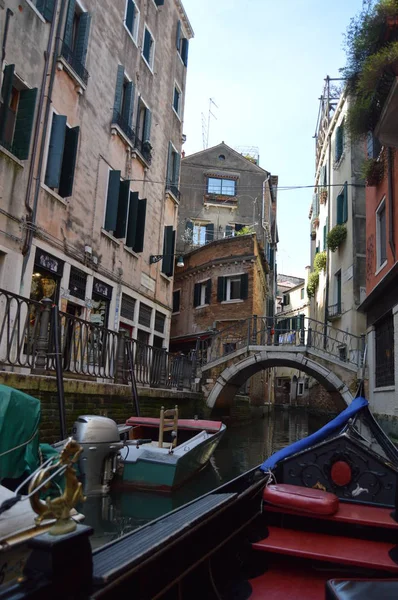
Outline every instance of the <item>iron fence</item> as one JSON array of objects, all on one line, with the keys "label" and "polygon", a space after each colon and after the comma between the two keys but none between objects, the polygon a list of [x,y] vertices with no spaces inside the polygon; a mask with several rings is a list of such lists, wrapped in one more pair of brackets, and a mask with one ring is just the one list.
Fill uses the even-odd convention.
[{"label": "iron fence", "polygon": [[112,123],[118,125],[123,132],[129,140],[133,143],[134,143],[135,137],[135,133],[133,129],[129,124],[127,120],[116,110],[114,110],[113,113]]},{"label": "iron fence", "polygon": [[73,50],[63,41],[61,52],[62,57],[65,59],[75,72],[78,75],[86,86],[88,81],[89,76],[88,72],[84,66],[81,62],[76,56]]},{"label": "iron fence", "polygon": [[149,141],[144,141],[140,139],[136,136],[135,139],[135,148],[137,148],[146,162],[150,165],[152,161],[152,147]]}]

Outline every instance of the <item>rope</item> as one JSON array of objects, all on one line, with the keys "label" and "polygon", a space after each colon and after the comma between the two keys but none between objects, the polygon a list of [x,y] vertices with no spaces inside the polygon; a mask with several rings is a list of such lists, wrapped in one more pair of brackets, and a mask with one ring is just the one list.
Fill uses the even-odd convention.
[{"label": "rope", "polygon": [[37,428],[33,435],[32,434],[31,438],[21,444],[17,446],[12,448],[5,451],[0,454],[0,458],[8,454],[25,446],[31,442],[35,437],[38,433],[38,428]]}]

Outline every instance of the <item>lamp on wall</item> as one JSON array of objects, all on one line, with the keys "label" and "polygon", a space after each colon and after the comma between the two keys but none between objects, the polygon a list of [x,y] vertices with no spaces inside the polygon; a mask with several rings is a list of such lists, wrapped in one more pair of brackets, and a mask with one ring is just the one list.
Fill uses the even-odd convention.
[{"label": "lamp on wall", "polygon": [[164,255],[150,255],[150,264],[153,264],[158,262],[164,258],[164,257],[171,256],[178,256],[177,262],[176,266],[181,268],[184,267],[184,262],[183,257],[182,255],[172,254],[166,254]]}]

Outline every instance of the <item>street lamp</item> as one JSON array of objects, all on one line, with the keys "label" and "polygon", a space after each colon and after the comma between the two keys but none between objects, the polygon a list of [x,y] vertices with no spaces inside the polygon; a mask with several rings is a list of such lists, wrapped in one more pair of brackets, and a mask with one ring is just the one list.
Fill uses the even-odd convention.
[{"label": "street lamp", "polygon": [[164,257],[171,256],[178,256],[177,265],[177,267],[181,267],[180,268],[184,267],[184,262],[183,257],[182,255],[172,254],[167,254],[163,255],[150,255],[150,264],[153,264],[158,262],[164,258]]}]

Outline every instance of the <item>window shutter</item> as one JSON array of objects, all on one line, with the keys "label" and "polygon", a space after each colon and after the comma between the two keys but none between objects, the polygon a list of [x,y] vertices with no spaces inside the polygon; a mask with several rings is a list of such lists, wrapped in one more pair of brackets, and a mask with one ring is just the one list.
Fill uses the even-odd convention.
[{"label": "window shutter", "polygon": [[174,164],[173,183],[174,185],[178,187],[180,170],[180,162],[181,158],[179,153],[176,153],[175,161]]},{"label": "window shutter", "polygon": [[220,302],[224,301],[226,298],[226,277],[218,277],[217,288],[217,301]]},{"label": "window shutter", "polygon": [[152,117],[151,112],[148,108],[146,108],[146,112],[144,125],[143,140],[141,141],[145,142],[150,141],[151,125],[151,121]]},{"label": "window shutter", "polygon": [[205,301],[206,304],[210,304],[211,302],[211,298],[212,280],[210,279],[206,282]]},{"label": "window shutter", "polygon": [[131,127],[133,114],[134,96],[135,90],[135,86],[133,82],[128,82],[125,92],[125,99],[123,109],[123,117],[127,123],[129,127]]},{"label": "window shutter", "polygon": [[127,211],[130,192],[130,181],[122,181],[119,188],[117,220],[116,229],[114,234],[116,238],[124,238],[126,235]]},{"label": "window shutter", "polygon": [[138,192],[130,192],[130,200],[129,207],[127,228],[126,241],[126,246],[130,248],[134,248],[136,237],[137,215],[138,208],[139,196]]},{"label": "window shutter", "polygon": [[20,95],[13,139],[13,152],[19,159],[24,160],[28,158],[29,154],[31,135],[34,117],[37,92],[37,88],[26,90],[20,91]]},{"label": "window shutter", "polygon": [[176,40],[176,47],[178,51],[180,51],[181,39],[181,23],[180,19],[177,23]]},{"label": "window shutter", "polygon": [[233,234],[234,229],[231,225],[227,225],[226,228],[225,233],[226,237],[231,237]]},{"label": "window shutter", "polygon": [[104,229],[108,231],[116,231],[118,209],[118,205],[120,182],[121,171],[117,170],[112,170],[109,172],[108,185],[107,199],[106,208],[106,213],[105,218]]},{"label": "window shutter", "polygon": [[143,54],[147,61],[148,63],[150,59],[151,35],[147,28],[145,30],[144,37],[144,41]]},{"label": "window shutter", "polygon": [[273,270],[274,266],[274,258],[275,252],[274,248],[270,247],[269,252],[269,259],[270,269]]},{"label": "window shutter", "polygon": [[135,13],[135,8],[134,4],[131,0],[127,0],[127,6],[126,19],[125,23],[130,32],[133,32]]},{"label": "window shutter", "polygon": [[59,194],[63,197],[68,197],[72,195],[77,152],[79,133],[79,127],[71,128],[66,127],[65,136],[65,140],[61,174],[59,185]]},{"label": "window shutter", "polygon": [[10,65],[8,65],[4,68],[3,81],[1,91],[1,95],[3,103],[1,107],[0,120],[0,141],[1,139],[3,142],[5,129],[8,113],[8,109],[10,101],[12,90],[12,86],[14,74],[15,67],[14,63]]},{"label": "window shutter", "polygon": [[172,269],[173,257],[171,256],[172,252],[173,228],[173,226],[165,226],[164,231],[164,239],[163,250],[162,254],[164,255],[162,262],[162,272],[169,277],[172,273]]},{"label": "window shutter", "polygon": [[40,12],[47,21],[51,21],[53,17],[55,0],[37,0],[36,5],[37,10]]},{"label": "window shutter", "polygon": [[212,223],[206,225],[206,229],[205,242],[206,243],[213,241],[214,237],[214,224]]},{"label": "window shutter", "polygon": [[343,194],[340,194],[337,198],[337,216],[336,223],[338,224],[342,224],[343,222],[343,206],[344,198]]},{"label": "window shutter", "polygon": [[336,163],[340,158],[341,154],[340,153],[340,140],[341,132],[341,128],[340,126],[336,128],[335,143],[335,151],[334,155],[335,161]]},{"label": "window shutter", "polygon": [[155,0],[155,4],[158,6],[160,6],[164,5],[164,0]]},{"label": "window shutter", "polygon": [[180,308],[180,290],[178,290],[173,292],[173,313],[179,312]]},{"label": "window shutter", "polygon": [[121,107],[122,93],[123,89],[124,77],[124,68],[122,65],[118,65],[116,83],[114,103],[114,112],[119,113],[120,115]]},{"label": "window shutter", "polygon": [[73,27],[75,11],[75,0],[69,0],[67,11],[65,27],[64,34],[64,42],[68,48],[72,49],[73,39]]},{"label": "window shutter", "polygon": [[67,117],[63,115],[59,115],[53,114],[52,126],[51,130],[47,164],[45,179],[45,184],[49,187],[59,188],[59,186],[64,147],[66,131],[66,125]]},{"label": "window shutter", "polygon": [[193,306],[196,307],[200,305],[201,286],[201,284],[199,283],[195,283],[194,288],[194,293]]},{"label": "window shutter", "polygon": [[170,184],[171,184],[172,178],[171,168],[172,164],[172,157],[173,149],[172,144],[169,140],[168,150],[167,169],[167,183]]},{"label": "window shutter", "polygon": [[326,225],[324,225],[323,230],[323,250],[326,250],[326,237],[327,233],[326,229]]},{"label": "window shutter", "polygon": [[147,199],[141,199],[138,201],[137,216],[137,220],[135,240],[135,244],[133,247],[133,251],[139,253],[143,251],[145,230],[146,213],[147,203]]},{"label": "window shutter", "polygon": [[248,297],[248,273],[241,275],[241,299],[247,299]]},{"label": "window shutter", "polygon": [[189,41],[185,38],[183,38],[182,41],[182,45],[181,56],[184,64],[187,68],[188,59],[188,55]]},{"label": "window shutter", "polygon": [[77,37],[75,47],[75,54],[78,61],[85,67],[87,52],[91,21],[91,14],[87,12],[83,12],[80,17],[78,24]]},{"label": "window shutter", "polygon": [[297,317],[292,317],[291,320],[291,329],[292,331],[296,331],[297,329]]},{"label": "window shutter", "polygon": [[348,219],[348,185],[346,181],[344,185],[343,203],[343,207],[342,222],[345,223]]}]

